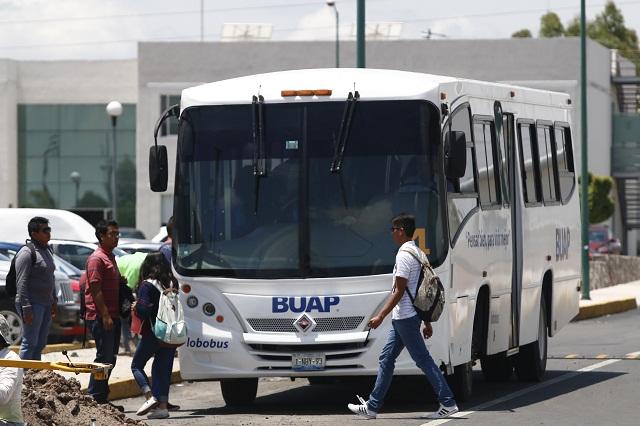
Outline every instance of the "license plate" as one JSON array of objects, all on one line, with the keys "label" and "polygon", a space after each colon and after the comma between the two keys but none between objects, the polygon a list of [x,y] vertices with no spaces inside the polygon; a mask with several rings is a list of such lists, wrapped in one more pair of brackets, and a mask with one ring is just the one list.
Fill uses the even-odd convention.
[{"label": "license plate", "polygon": [[318,353],[297,353],[292,355],[292,369],[295,371],[315,371],[324,370],[325,366],[325,355]]}]

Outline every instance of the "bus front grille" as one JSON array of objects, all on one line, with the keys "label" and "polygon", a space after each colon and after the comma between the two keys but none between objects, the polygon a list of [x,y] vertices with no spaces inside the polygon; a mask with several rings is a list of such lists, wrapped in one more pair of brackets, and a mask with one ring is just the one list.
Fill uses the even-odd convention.
[{"label": "bus front grille", "polygon": [[[361,324],[365,316],[352,316],[350,317],[337,317],[319,318],[315,319],[316,325],[312,332],[326,332],[345,331],[357,329]],[[299,332],[294,325],[295,318],[250,318],[246,320],[255,332],[271,332],[294,333]]]}]

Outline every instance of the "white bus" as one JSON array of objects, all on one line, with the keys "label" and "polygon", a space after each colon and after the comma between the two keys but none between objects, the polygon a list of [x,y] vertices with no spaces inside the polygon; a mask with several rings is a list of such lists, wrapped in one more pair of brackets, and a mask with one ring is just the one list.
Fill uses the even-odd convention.
[{"label": "white bus", "polygon": [[[182,91],[181,104],[165,111],[155,130],[171,115],[179,117],[174,207],[173,267],[181,285],[189,338],[179,352],[182,378],[190,380],[219,380],[227,404],[250,403],[255,397],[260,376],[307,377],[313,384],[337,376],[373,376],[378,370],[378,358],[390,327],[390,317],[375,331],[366,325],[388,297],[396,250],[389,231],[391,218],[402,211],[416,215],[416,242],[427,254],[445,286],[447,305],[426,345],[462,401],[471,394],[471,368],[478,359],[487,379],[506,380],[515,372],[520,380],[540,380],[546,369],[547,337],[555,334],[577,314],[580,284],[579,203],[573,156],[570,117],[571,102],[568,95],[506,85],[400,71],[364,69],[313,69],[261,74],[197,86]],[[150,178],[153,191],[165,191],[167,178],[166,149],[156,143],[150,150]],[[406,352],[396,361],[396,374],[411,375],[419,373]]]}]

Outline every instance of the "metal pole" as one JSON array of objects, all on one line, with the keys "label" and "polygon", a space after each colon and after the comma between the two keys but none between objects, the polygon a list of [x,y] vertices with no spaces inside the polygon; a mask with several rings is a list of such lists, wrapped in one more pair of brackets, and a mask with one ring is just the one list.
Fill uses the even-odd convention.
[{"label": "metal pole", "polygon": [[336,6],[334,6],[335,13],[336,19],[336,68],[340,68],[340,64],[339,43],[339,14]]},{"label": "metal pole", "polygon": [[588,253],[589,242],[588,231],[589,221],[588,198],[588,145],[587,112],[587,86],[586,53],[586,31],[585,0],[581,0],[581,14],[580,19],[581,31],[580,35],[581,53],[581,146],[581,211],[582,215],[581,232],[582,254],[581,258],[582,264],[582,299],[589,300],[590,296],[589,264]]},{"label": "metal pole", "polygon": [[117,153],[116,132],[117,116],[111,116],[112,123],[113,137],[113,150],[111,182],[112,190],[112,219],[117,221],[117,188],[116,184],[117,164]]},{"label": "metal pole", "polygon": [[358,0],[357,5],[357,68],[365,68],[365,0]]},{"label": "metal pole", "polygon": [[200,40],[202,43],[204,40],[204,0],[201,0],[200,5],[201,6],[200,9]]}]

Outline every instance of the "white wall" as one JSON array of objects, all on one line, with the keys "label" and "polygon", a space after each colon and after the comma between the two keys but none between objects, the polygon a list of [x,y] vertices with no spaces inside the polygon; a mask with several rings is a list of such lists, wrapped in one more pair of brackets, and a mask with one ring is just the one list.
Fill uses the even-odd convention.
[{"label": "white wall", "polygon": [[9,60],[0,60],[0,173],[0,207],[17,207],[18,195],[18,163],[17,140],[17,110],[16,103],[17,93],[16,70],[16,62]]}]

